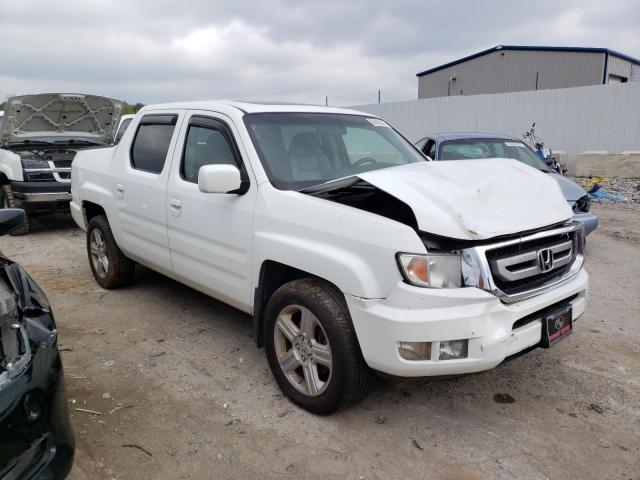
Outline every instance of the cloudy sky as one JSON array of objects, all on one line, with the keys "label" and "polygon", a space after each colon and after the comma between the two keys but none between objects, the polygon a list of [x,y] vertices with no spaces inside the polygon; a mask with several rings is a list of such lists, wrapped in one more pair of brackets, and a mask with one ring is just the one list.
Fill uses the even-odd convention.
[{"label": "cloudy sky", "polygon": [[636,0],[539,0],[522,2],[517,0],[436,0],[250,0],[0,0],[0,100],[9,95],[58,90],[92,93],[143,103],[211,98],[287,100],[308,103],[323,103],[326,95],[333,106],[375,103],[380,88],[383,102],[417,98],[416,72],[500,44],[593,46],[610,48],[640,58],[640,2]]}]

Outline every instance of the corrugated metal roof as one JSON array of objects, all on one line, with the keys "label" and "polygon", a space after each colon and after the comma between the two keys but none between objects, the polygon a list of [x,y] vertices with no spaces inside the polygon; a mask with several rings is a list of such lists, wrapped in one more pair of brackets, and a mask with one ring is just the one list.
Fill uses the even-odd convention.
[{"label": "corrugated metal roof", "polygon": [[420,77],[467,61],[489,54],[493,52],[502,50],[519,51],[538,51],[561,52],[606,53],[640,65],[640,60],[610,49],[605,48],[587,47],[574,47],[552,46],[527,46],[505,45],[499,45],[488,49],[430,69],[417,73],[416,76]]}]

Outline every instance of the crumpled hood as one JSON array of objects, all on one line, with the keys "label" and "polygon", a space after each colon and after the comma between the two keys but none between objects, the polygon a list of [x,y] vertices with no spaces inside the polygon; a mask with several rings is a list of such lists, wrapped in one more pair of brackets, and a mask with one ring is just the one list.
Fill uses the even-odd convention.
[{"label": "crumpled hood", "polygon": [[4,117],[1,127],[0,139],[1,143],[10,142],[19,142],[23,140],[47,139],[63,140],[67,138],[81,139],[104,144],[110,143],[114,137],[122,111],[122,102],[109,98],[91,95],[75,94],[48,93],[43,94],[19,96],[8,99],[5,106]]},{"label": "crumpled hood", "polygon": [[413,211],[421,231],[452,238],[469,240],[486,239],[540,228],[566,221],[572,217],[572,212],[555,180],[549,175],[534,169],[515,160],[505,159],[484,159],[472,161],[421,162],[359,174],[358,177],[409,205]]}]

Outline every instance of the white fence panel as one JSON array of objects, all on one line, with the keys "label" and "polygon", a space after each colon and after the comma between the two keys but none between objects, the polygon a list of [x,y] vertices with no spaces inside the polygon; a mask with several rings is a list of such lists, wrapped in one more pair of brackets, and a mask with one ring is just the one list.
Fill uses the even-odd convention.
[{"label": "white fence panel", "polygon": [[569,169],[573,167],[576,154],[585,151],[606,151],[611,152],[640,151],[640,81],[624,84],[618,84],[485,95],[445,97],[359,106],[353,108],[382,117],[413,141],[435,132],[456,131],[474,131],[502,133],[521,138],[522,133],[530,128],[532,123],[536,121],[536,133],[544,140],[546,147],[567,152]]}]

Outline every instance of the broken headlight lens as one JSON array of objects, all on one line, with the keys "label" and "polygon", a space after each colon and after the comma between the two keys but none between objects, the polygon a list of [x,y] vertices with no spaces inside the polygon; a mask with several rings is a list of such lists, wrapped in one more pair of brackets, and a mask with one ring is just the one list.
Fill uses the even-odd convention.
[{"label": "broken headlight lens", "polygon": [[460,254],[431,254],[425,255],[405,254],[401,253],[397,256],[400,269],[406,281],[411,284],[416,286],[436,288],[458,288],[462,286],[461,260]]},{"label": "broken headlight lens", "polygon": [[576,202],[576,209],[582,212],[589,212],[591,204],[591,200],[589,195],[587,194],[579,198]]}]

